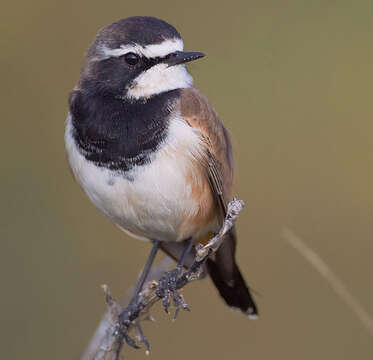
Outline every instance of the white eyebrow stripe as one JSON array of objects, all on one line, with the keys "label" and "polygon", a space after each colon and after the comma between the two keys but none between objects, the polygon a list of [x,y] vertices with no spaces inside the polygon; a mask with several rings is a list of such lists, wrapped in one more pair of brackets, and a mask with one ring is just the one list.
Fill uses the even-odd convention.
[{"label": "white eyebrow stripe", "polygon": [[142,55],[148,58],[159,57],[163,57],[173,52],[183,50],[183,41],[177,38],[165,40],[161,43],[157,44],[151,44],[146,46],[142,46],[138,44],[128,45],[122,45],[118,48],[115,49],[111,49],[105,46],[102,46],[101,49],[104,59],[112,57],[119,57],[127,53],[132,52],[137,54]]}]

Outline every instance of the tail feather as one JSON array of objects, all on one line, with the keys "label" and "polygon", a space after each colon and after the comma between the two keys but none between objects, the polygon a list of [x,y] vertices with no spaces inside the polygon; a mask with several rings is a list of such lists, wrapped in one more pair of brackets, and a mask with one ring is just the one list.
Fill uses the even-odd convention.
[{"label": "tail feather", "polygon": [[220,294],[227,304],[229,306],[235,309],[238,309],[248,316],[250,318],[254,319],[258,316],[258,312],[257,307],[251,294],[243,278],[237,265],[236,264],[235,270],[235,274],[231,283],[231,284],[224,281],[222,276],[221,276],[218,264],[211,260],[208,260],[207,265],[208,271],[213,282]]},{"label": "tail feather", "polygon": [[235,248],[236,244],[234,230],[227,237],[216,254],[215,259],[208,259],[207,264],[207,269],[212,280],[222,298],[224,299],[228,306],[241,311],[252,319],[257,318],[258,314],[258,309],[247,285],[235,261]]}]

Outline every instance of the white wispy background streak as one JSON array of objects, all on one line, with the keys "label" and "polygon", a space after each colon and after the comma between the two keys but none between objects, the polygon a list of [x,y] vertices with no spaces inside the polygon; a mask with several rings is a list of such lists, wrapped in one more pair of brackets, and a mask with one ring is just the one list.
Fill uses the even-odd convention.
[{"label": "white wispy background streak", "polygon": [[285,228],[282,232],[282,236],[292,247],[302,255],[305,259],[327,282],[338,296],[356,316],[368,332],[373,336],[373,319],[369,313],[362,305],[359,301],[347,288],[343,282],[332,270],[322,258],[304,242],[301,237],[298,236],[289,229]]}]

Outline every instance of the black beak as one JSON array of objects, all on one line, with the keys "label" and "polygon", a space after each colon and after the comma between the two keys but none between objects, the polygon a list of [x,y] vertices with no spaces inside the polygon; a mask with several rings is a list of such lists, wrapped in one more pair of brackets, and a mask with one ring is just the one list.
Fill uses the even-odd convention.
[{"label": "black beak", "polygon": [[181,64],[196,60],[205,56],[206,55],[200,52],[189,52],[177,51],[175,52],[170,54],[163,58],[162,62],[168,64],[170,68],[172,66]]}]

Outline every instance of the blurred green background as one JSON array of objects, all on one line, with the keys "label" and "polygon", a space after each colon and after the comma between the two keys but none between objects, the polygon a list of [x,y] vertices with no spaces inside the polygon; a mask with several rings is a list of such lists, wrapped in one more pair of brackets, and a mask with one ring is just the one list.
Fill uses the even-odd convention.
[{"label": "blurred green background", "polygon": [[[226,309],[209,281],[194,283],[184,293],[193,312],[182,313],[175,324],[157,307],[153,310],[158,323],[145,325],[145,331],[152,344],[152,359],[188,359],[192,357],[222,359],[373,359],[373,340],[354,315],[332,291],[328,285],[281,236],[282,227],[289,227],[323,257],[367,309],[373,314],[372,262],[373,209],[372,94],[373,72],[373,1],[248,0],[244,1],[154,1],[150,2],[36,0],[31,2],[3,2],[0,18],[1,106],[1,262],[0,334],[2,359],[78,359],[105,308],[100,284],[107,283],[117,297],[133,283],[149,251],[149,244],[132,240],[116,228],[95,209],[72,178],[65,157],[63,138],[68,94],[75,84],[85,51],[99,28],[118,19],[134,15],[152,15],[164,19],[177,27],[183,36],[186,49],[205,52],[208,57],[189,66],[197,87],[209,98],[233,134],[237,166],[235,193],[247,203],[238,224],[239,242],[238,262],[257,293],[262,318],[254,322]],[[126,350],[128,359],[146,359],[143,351]]]}]

